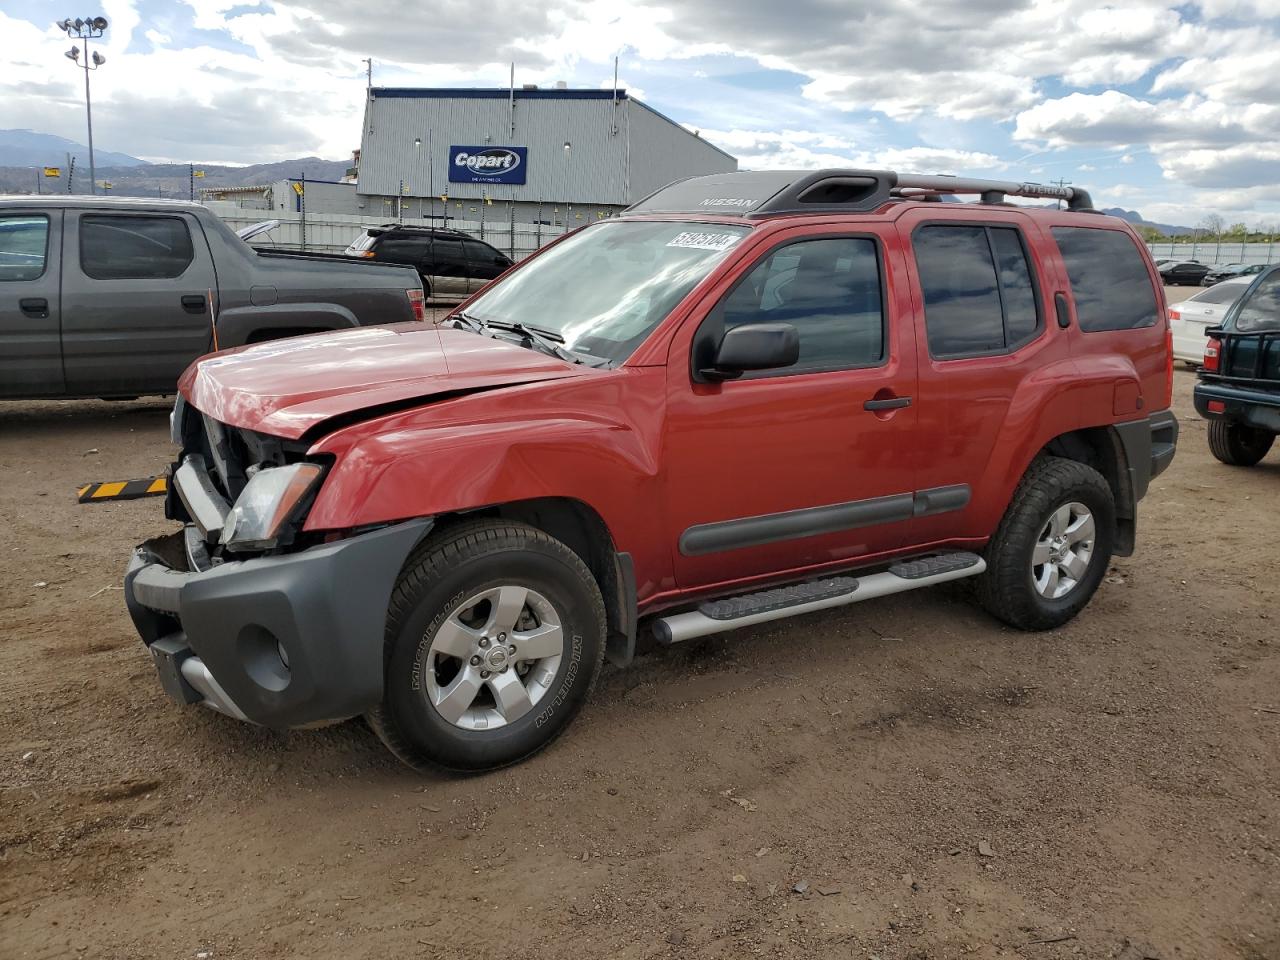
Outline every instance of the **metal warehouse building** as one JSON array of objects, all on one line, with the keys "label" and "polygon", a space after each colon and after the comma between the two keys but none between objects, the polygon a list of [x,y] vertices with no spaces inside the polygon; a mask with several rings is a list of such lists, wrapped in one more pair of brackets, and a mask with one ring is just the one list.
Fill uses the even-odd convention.
[{"label": "metal warehouse building", "polygon": [[736,170],[738,160],[621,90],[577,89],[455,89],[374,87],[369,90],[363,127],[357,193],[374,201],[394,200],[403,218],[549,224],[572,227],[620,210],[675,179]]}]

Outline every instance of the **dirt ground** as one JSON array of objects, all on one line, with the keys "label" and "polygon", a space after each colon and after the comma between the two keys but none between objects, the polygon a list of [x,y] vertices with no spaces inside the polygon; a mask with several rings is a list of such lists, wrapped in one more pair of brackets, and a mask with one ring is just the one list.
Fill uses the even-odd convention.
[{"label": "dirt ground", "polygon": [[553,748],[517,768],[473,779],[425,779],[397,765],[360,721],[316,731],[272,733],[167,701],[124,611],[119,583],[131,545],[165,528],[158,499],[78,507],[73,489],[86,481],[143,477],[165,466],[168,403],[3,403],[0,416],[0,958],[34,958],[781,957],[897,960],[1096,957],[1280,959],[1280,591],[1274,574],[1280,531],[1280,451],[1250,471],[1214,462],[1190,403],[1193,375],[1178,371],[1175,400],[1183,431],[1177,460],[1143,502],[1137,555],[1117,561],[1093,604],[1067,629],[1032,637],[1003,628],[946,589],[905,595],[643,654],[629,671],[606,670],[591,706]]}]

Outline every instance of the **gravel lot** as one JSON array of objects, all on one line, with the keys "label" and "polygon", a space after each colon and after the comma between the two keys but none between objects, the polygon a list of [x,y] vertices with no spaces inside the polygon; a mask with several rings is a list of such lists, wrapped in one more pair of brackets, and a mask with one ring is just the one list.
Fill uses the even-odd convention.
[{"label": "gravel lot", "polygon": [[1213,462],[1189,401],[1194,376],[1178,370],[1175,406],[1184,426],[1178,458],[1143,503],[1137,555],[1116,562],[1095,602],[1068,628],[1036,637],[1006,630],[946,589],[887,599],[642,655],[629,672],[606,670],[593,702],[556,746],[515,769],[472,779],[422,779],[396,764],[362,723],[276,734],[167,701],[124,612],[119,584],[130,546],[165,527],[158,499],[78,507],[73,491],[81,482],[147,476],[167,464],[167,401],[0,404],[0,526],[0,957],[15,958],[793,957],[798,958],[1280,958],[1280,632],[1277,628],[1280,453],[1247,471]]}]

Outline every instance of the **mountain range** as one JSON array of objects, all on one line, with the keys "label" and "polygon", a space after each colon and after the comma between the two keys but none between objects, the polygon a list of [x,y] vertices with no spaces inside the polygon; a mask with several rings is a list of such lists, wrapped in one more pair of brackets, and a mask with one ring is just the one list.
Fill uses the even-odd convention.
[{"label": "mountain range", "polygon": [[[62,137],[25,130],[0,130],[0,193],[30,193],[36,190],[46,193],[89,192],[88,148],[84,145]],[[95,172],[99,183],[109,183],[111,195],[139,196],[189,197],[192,185],[192,167],[187,164],[153,163],[122,153],[95,149]],[[290,177],[304,177],[317,180],[339,180],[350,166],[349,161],[325,160],[315,156],[291,160],[242,166],[199,164],[194,167],[204,175],[194,179],[194,189],[262,185]],[[58,177],[43,177],[45,167],[59,168]],[[75,158],[73,175],[67,157]]]},{"label": "mountain range", "polygon": [[[65,166],[68,154],[79,156],[87,166],[88,149],[84,145],[65,138],[24,129],[0,129],[0,166]],[[100,167],[127,167],[144,165],[147,161],[125,154],[95,148],[95,164]]]}]

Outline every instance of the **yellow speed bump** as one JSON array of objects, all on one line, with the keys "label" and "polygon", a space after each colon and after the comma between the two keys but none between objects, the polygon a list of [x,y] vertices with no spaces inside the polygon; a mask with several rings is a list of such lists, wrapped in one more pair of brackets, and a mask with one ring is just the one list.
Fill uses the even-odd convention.
[{"label": "yellow speed bump", "polygon": [[167,491],[167,478],[162,476],[130,480],[84,484],[78,490],[78,503],[86,503],[117,500],[128,500],[151,496],[164,495]]}]

